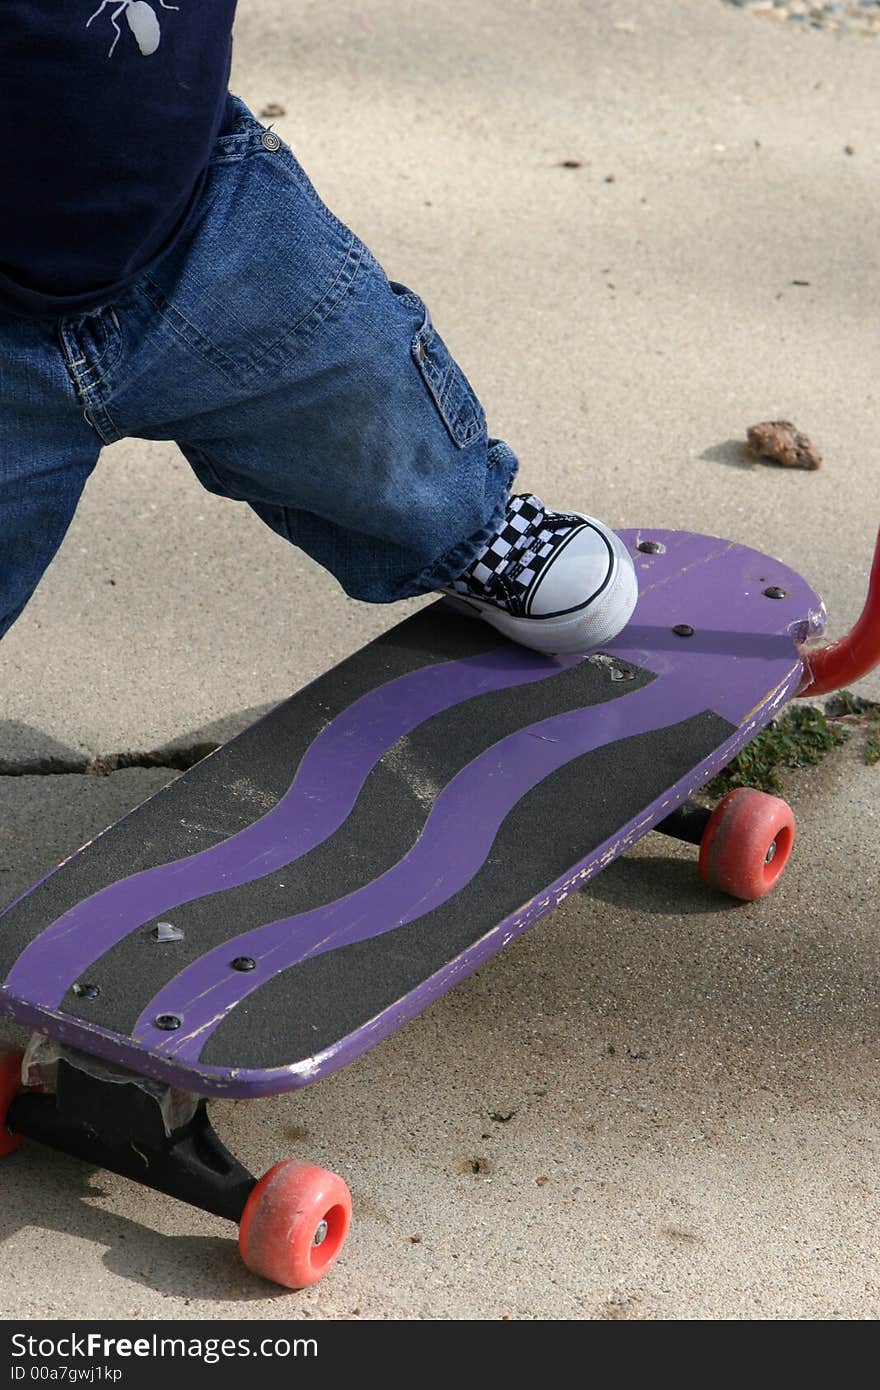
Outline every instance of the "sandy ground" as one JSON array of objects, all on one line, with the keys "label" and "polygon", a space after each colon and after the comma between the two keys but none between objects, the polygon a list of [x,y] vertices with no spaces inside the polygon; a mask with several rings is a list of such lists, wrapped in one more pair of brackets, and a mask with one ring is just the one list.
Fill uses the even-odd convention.
[{"label": "sandy ground", "polygon": [[[0,1304],[8,1316],[623,1318],[876,1317],[880,1311],[878,1263],[878,776],[851,747],[787,783],[801,825],[798,853],[778,890],[758,905],[732,906],[701,889],[689,848],[652,838],[402,1032],[333,1079],[297,1097],[215,1108],[221,1134],[259,1172],[288,1152],[339,1169],[355,1191],[357,1223],[336,1273],[306,1295],[277,1293],[239,1268],[225,1224],[34,1147],[4,1162]],[[234,86],[255,109],[280,101],[288,113],[277,122],[333,208],[360,232],[394,276],[418,289],[485,402],[492,427],[520,452],[524,486],[622,525],[672,525],[722,534],[773,553],[806,574],[825,596],[835,636],[858,612],[877,518],[869,486],[877,470],[877,50],[871,40],[768,21],[713,0],[534,0],[421,5],[240,0]],[[401,616],[344,600],[333,581],[237,507],[203,494],[171,447],[125,442],[106,451],[64,549],[0,654],[0,765],[23,774],[0,781],[0,897],[3,901],[172,774],[137,768],[105,778],[38,775],[46,768],[230,731]],[[816,439],[826,462],[816,474],[750,464],[739,446],[749,423],[787,416]]]}]

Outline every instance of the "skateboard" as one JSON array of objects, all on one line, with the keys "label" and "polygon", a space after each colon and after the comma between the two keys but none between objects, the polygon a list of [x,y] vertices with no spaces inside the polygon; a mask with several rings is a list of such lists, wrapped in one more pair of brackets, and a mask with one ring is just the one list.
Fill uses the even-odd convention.
[{"label": "skateboard", "polygon": [[73,855],[0,913],[0,1013],[33,1032],[27,1051],[0,1057],[0,1152],[11,1152],[25,1135],[238,1223],[241,1256],[252,1271],[293,1289],[314,1283],[333,1265],[348,1231],[352,1199],[342,1178],[306,1163],[283,1159],[258,1181],[223,1146],[208,1118],[208,1099],[268,1096],[314,1083],[381,1041],[655,828],[700,845],[699,868],[711,889],[753,900],[776,883],[791,851],[795,820],[785,802],[745,788],[731,793],[712,811],[689,800],[797,694],[823,692],[851,682],[880,661],[880,537],[865,612],[846,639],[814,651],[826,620],[821,599],[796,572],[750,548],[712,537],[656,530],[621,532],[637,566],[640,597],[629,627],[609,646],[583,656],[547,657],[516,646],[441,600],[409,617],[289,699]]}]

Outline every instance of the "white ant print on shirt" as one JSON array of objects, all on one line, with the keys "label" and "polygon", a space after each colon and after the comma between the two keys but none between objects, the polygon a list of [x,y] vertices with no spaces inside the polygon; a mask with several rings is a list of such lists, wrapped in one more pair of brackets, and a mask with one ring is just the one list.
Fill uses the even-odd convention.
[{"label": "white ant print on shirt", "polygon": [[[99,7],[86,23],[86,28],[109,7],[113,10],[109,17],[116,34],[107,57],[112,57],[121,36],[121,30],[117,22],[118,17],[124,12],[129,27],[143,56],[150,56],[158,49],[161,39],[161,30],[158,18],[152,5],[143,0],[103,0]],[[179,10],[179,6],[168,4],[163,0],[157,0],[162,10]]]}]

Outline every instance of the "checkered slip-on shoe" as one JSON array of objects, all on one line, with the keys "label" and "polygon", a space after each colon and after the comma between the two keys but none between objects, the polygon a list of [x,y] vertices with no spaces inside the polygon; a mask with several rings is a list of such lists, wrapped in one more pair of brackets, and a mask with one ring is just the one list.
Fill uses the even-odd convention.
[{"label": "checkered slip-on shoe", "polygon": [[511,497],[503,525],[464,574],[444,591],[461,610],[483,618],[514,641],[537,650],[556,654],[586,651],[611,641],[627,624],[637,603],[637,579],[632,559],[620,539],[600,521],[579,513],[550,511],[534,494]]}]

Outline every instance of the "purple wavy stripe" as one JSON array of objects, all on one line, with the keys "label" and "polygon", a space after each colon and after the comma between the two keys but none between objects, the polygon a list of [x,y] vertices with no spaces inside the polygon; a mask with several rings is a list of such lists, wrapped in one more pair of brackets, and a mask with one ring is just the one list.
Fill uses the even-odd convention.
[{"label": "purple wavy stripe", "polygon": [[6,991],[47,1008],[57,1007],[72,984],[105,952],[158,915],[170,913],[185,902],[248,883],[284,867],[328,838],[346,820],[371,769],[386,751],[430,716],[472,697],[553,677],[577,662],[579,657],[548,658],[513,647],[417,670],[374,689],[343,712],[316,738],[302,759],[291,787],[269,813],[228,839],[194,856],[160,865],[118,881],[74,906],[38,935],[19,956],[5,982]]},{"label": "purple wavy stripe", "polygon": [[[416,845],[399,863],[371,883],[340,900],[299,915],[283,918],[237,936],[191,964],[157,994],[136,1023],[132,1036],[158,1053],[193,1062],[228,1011],[268,979],[305,959],[382,934],[431,912],[462,889],[482,867],[504,817],[533,787],[574,758],[616,740],[662,728],[663,711],[654,687],[646,687],[612,703],[554,716],[508,736],[472,761],[450,782],[438,798]],[[184,1030],[173,1034],[157,1029],[154,1019],[161,1014],[177,1014],[184,1018]],[[705,708],[705,700],[696,696],[689,705],[679,701],[676,717],[684,720]],[[230,969],[230,961],[241,954],[255,958],[258,969],[245,974]]]}]

